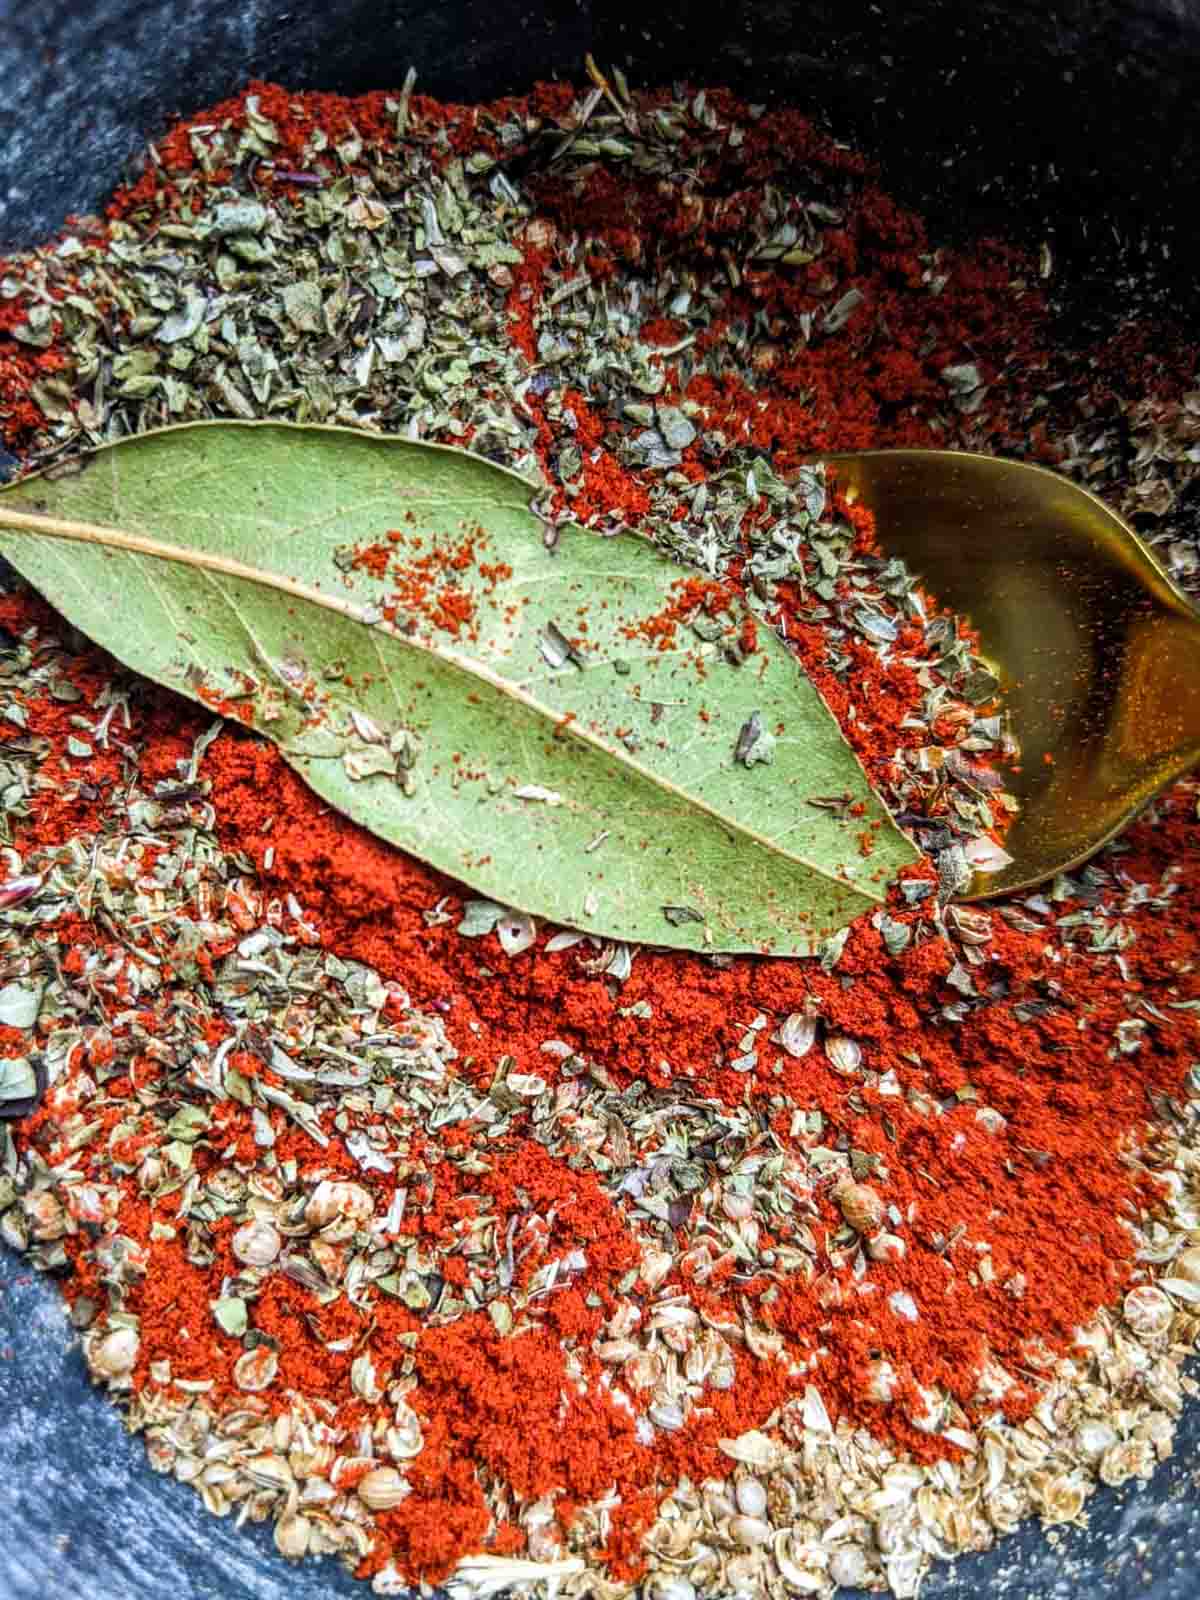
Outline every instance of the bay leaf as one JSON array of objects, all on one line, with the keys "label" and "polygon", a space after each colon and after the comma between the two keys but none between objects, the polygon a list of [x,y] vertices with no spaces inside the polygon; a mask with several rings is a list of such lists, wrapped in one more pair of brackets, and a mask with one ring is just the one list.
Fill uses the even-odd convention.
[{"label": "bay leaf", "polygon": [[[809,955],[860,913],[882,903],[895,872],[920,858],[890,817],[819,695],[781,642],[760,623],[757,650],[738,666],[718,641],[659,629],[689,575],[635,534],[603,539],[568,526],[550,551],[529,502],[542,487],[460,450],[329,427],[223,421],[164,428],[99,449],[71,475],[25,479],[0,491],[0,552],[78,628],[134,670],[212,708],[231,710],[271,741],[324,800],[363,826],[504,906],[609,939],[701,950]],[[450,567],[466,620],[455,635],[429,615],[385,617],[398,581],[345,558],[364,545],[415,560],[416,542],[427,573]],[[773,760],[748,763],[735,756],[748,724],[771,735]],[[812,796],[838,792],[863,807],[858,817],[811,806]],[[364,756],[363,726],[379,729],[396,764]],[[545,655],[547,637],[570,640],[572,656]],[[663,907],[688,907],[697,917],[667,917]],[[744,617],[729,615],[730,640]]]}]

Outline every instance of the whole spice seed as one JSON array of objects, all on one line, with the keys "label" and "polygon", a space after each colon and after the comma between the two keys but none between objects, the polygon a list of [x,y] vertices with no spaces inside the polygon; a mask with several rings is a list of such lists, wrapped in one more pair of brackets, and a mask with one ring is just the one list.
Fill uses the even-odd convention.
[{"label": "whole spice seed", "polygon": [[[687,1580],[696,1593],[883,1583],[908,1596],[933,1555],[986,1545],[1025,1516],[1073,1520],[1091,1484],[1147,1476],[1169,1447],[1200,1318],[1187,1286],[1195,1238],[1197,939],[1195,786],[1182,783],[1094,863],[1039,894],[977,912],[947,906],[965,864],[1002,835],[1010,738],[973,638],[877,549],[868,518],[798,460],[806,449],[881,443],[954,443],[1055,461],[1153,516],[1173,571],[1200,587],[1193,547],[1169,518],[1190,477],[1192,352],[1143,377],[1135,333],[1103,352],[1055,354],[1037,273],[1002,247],[942,252],[850,154],[788,112],[761,112],[718,92],[634,95],[605,82],[584,99],[560,85],[486,108],[444,107],[407,90],[351,102],[259,86],[172,133],[104,220],[7,265],[0,372],[4,437],[26,460],[182,416],[267,414],[347,421],[465,445],[544,477],[547,537],[568,516],[603,532],[631,523],[702,571],[646,644],[703,633],[726,583],[749,593],[799,654],[882,792],[932,859],[816,962],[708,961],[598,944],[485,907],[320,807],[271,750],[123,677],[25,597],[2,602],[6,859],[0,930],[15,1020],[0,1030],[5,1061],[41,1058],[51,1086],[42,1109],[0,1139],[0,1231],[65,1282],[93,1373],[122,1401],[156,1468],[199,1483],[209,1510],[274,1521],[281,1555],[339,1553],[383,1594],[454,1571],[465,1587],[553,1578],[565,1594]],[[471,627],[452,577],[400,552],[396,602],[437,628]],[[565,619],[546,647],[566,666],[587,619]],[[630,737],[662,736],[660,707]]]}]

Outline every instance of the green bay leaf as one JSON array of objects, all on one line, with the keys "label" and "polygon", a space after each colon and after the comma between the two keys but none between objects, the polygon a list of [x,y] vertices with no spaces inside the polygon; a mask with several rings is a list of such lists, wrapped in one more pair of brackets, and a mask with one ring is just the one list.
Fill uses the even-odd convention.
[{"label": "green bay leaf", "polygon": [[[728,614],[724,641],[664,625],[690,575],[634,534],[607,539],[567,526],[551,551],[528,505],[540,487],[466,452],[330,427],[218,422],[166,428],[99,449],[72,475],[29,478],[0,491],[0,552],[78,628],[134,670],[211,707],[232,702],[324,800],[363,826],[502,905],[607,938],[700,950],[808,955],[856,916],[881,904],[897,871],[920,857],[889,816],[820,696],[778,638],[760,623],[757,650],[738,666],[728,656],[745,614]],[[396,612],[396,562],[425,563],[432,598]],[[433,620],[438,595],[453,589],[466,620],[456,635]],[[381,576],[346,559],[348,549],[381,548],[392,568]],[[836,793],[845,805],[812,804]]]}]

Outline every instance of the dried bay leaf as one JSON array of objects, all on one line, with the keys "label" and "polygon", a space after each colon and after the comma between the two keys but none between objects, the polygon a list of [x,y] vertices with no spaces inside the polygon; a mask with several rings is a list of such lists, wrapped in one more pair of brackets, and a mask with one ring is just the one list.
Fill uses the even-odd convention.
[{"label": "dried bay leaf", "polygon": [[[567,527],[551,551],[529,506],[536,486],[467,452],[335,428],[221,421],[161,429],[100,449],[72,476],[27,479],[0,491],[0,552],[74,624],[133,669],[217,710],[229,700],[328,804],[504,907],[610,939],[705,950],[811,955],[856,916],[881,904],[895,872],[920,858],[889,816],[821,698],[777,637],[760,626],[758,650],[738,667],[683,625],[674,638],[643,628],[675,607],[685,572],[635,535],[604,539]],[[346,565],[347,546],[387,546],[391,530],[448,559],[473,540],[474,560],[452,575],[469,602],[469,620],[455,635],[402,607],[394,626],[383,618],[397,579]],[[734,760],[740,732],[753,716],[774,741],[773,763]],[[864,807],[858,817],[811,806],[810,798],[834,792]],[[555,636],[571,641],[571,660],[543,648]],[[393,763],[367,759],[368,751],[402,751]],[[367,745],[362,728],[379,729],[387,744]],[[666,917],[663,907],[687,907],[697,918]]]}]

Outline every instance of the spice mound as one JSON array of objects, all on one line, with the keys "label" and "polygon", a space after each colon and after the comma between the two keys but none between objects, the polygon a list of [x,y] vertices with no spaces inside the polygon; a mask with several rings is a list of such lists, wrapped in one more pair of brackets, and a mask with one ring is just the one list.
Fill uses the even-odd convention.
[{"label": "spice mound", "polygon": [[[1017,900],[955,905],[973,864],[1001,859],[1012,741],[977,639],[877,545],[869,519],[802,459],[807,451],[899,443],[956,445],[1044,458],[1167,519],[1190,474],[1190,372],[1139,368],[1131,341],[1069,356],[1091,385],[1079,414],[1054,364],[1040,266],[997,244],[946,252],[882,190],[865,162],[794,116],[710,92],[632,94],[617,76],[585,95],[559,84],[485,107],[442,106],[412,90],[348,101],[260,85],[168,134],[140,178],[62,240],[8,262],[0,288],[0,427],[27,465],[170,420],[213,415],[335,421],[466,446],[538,478],[546,542],[570,519],[602,535],[632,528],[684,562],[680,607],[650,630],[697,629],[723,585],[749,597],[805,666],[882,797],[925,853],[888,900],[802,961],[693,956],[593,939],[477,898],[324,808],[269,745],[122,672],[26,594],[0,598],[0,752],[6,825],[0,898],[0,1101],[28,1114],[0,1125],[0,1236],[61,1281],[87,1362],[162,1471],[194,1484],[212,1513],[270,1526],[281,1557],[335,1554],[382,1595],[445,1579],[456,1594],[761,1595],[866,1585],[913,1597],[932,1561],[987,1547],[1025,1518],[1076,1522],[1094,1486],[1147,1478],[1169,1452],[1200,1320],[1198,977],[1197,786],[1181,782],[1085,868]],[[463,583],[396,540],[348,551],[422,628],[470,634]],[[1196,576],[1193,545],[1166,519],[1154,536],[1181,582]]]}]

